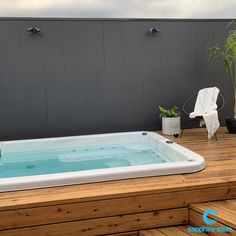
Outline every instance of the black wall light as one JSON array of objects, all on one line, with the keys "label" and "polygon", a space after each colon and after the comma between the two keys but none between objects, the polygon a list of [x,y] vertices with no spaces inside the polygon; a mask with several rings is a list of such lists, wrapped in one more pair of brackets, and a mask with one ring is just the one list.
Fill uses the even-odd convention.
[{"label": "black wall light", "polygon": [[37,34],[41,32],[39,28],[35,26],[27,28],[26,32],[27,31],[29,33]]},{"label": "black wall light", "polygon": [[149,34],[155,35],[161,31],[159,29],[155,27],[151,27],[148,31]]}]

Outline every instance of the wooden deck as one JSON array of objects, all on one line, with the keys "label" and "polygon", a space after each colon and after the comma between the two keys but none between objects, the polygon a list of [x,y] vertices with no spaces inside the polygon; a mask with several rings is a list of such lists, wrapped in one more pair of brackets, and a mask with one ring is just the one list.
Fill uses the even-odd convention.
[{"label": "wooden deck", "polygon": [[172,139],[176,142],[202,155],[206,160],[207,165],[206,169],[198,173],[157,177],[143,178],[73,186],[49,188],[33,190],[0,193],[0,235],[35,236],[44,236],[105,235],[168,226],[188,224],[188,210],[189,204],[219,200],[236,198],[236,135],[228,134],[225,128],[221,128],[218,133],[218,141],[208,141],[204,129],[194,129],[186,130],[181,139]]}]

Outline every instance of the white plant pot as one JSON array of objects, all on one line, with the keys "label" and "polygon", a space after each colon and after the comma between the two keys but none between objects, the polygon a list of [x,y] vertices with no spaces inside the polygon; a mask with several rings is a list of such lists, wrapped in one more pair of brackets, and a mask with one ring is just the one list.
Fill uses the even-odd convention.
[{"label": "white plant pot", "polygon": [[178,117],[162,117],[162,133],[168,135],[172,135],[176,133],[176,134],[180,134],[180,116]]}]

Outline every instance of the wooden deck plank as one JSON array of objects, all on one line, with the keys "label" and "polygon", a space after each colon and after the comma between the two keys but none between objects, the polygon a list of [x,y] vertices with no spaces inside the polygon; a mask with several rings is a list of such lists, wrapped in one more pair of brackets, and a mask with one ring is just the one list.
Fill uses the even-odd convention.
[{"label": "wooden deck plank", "polygon": [[[31,207],[42,205],[48,205],[89,201],[109,199],[117,198],[152,194],[159,193],[173,192],[187,190],[208,188],[212,187],[231,186],[236,185],[236,175],[233,180],[231,176],[217,177],[211,178],[213,177],[202,179],[200,183],[199,179],[195,180],[189,180],[179,179],[179,175],[175,175],[170,178],[168,176],[162,177],[142,178],[131,180],[122,180],[125,182],[119,181],[118,187],[117,185],[117,181],[112,181],[106,184],[97,184],[95,189],[91,186],[86,185],[86,190],[81,190],[81,186],[76,186],[77,190],[71,192],[69,188],[65,186],[63,191],[59,193],[52,188],[45,195],[45,189],[40,189],[35,196],[24,194],[24,196],[19,196],[15,197],[14,194],[8,193],[5,199],[4,194],[0,193],[1,198],[0,199],[0,208],[7,208],[7,206],[18,205],[33,206]],[[113,191],[114,185],[118,188]],[[110,184],[110,188],[109,189],[108,184]],[[124,192],[121,194],[120,192]]]},{"label": "wooden deck plank", "polygon": [[165,236],[167,235],[163,233],[158,229],[152,229],[148,230],[144,230],[139,232],[139,236]]},{"label": "wooden deck plank", "polygon": [[183,231],[178,229],[179,228],[173,227],[166,227],[164,228],[159,228],[160,231],[166,235],[171,236],[189,236],[189,234]]},{"label": "wooden deck plank", "polygon": [[[139,236],[191,236],[195,235],[196,236],[196,233],[190,233],[187,231],[188,227],[191,227],[188,225],[184,225],[180,226],[172,227],[156,228],[158,229],[143,230],[139,232]],[[201,233],[202,236],[205,236],[209,234]]]},{"label": "wooden deck plank", "polygon": [[117,215],[137,213],[150,211],[183,207],[187,207],[190,203],[194,203],[204,201],[210,201],[220,199],[230,199],[236,196],[236,186],[232,187],[227,187],[213,188],[201,190],[195,190],[149,195],[134,197],[105,200],[68,204],[63,204],[51,206],[8,210],[0,211],[0,219],[4,219],[4,221],[0,221],[0,229],[6,229],[29,226],[46,224],[64,222],[111,216]]},{"label": "wooden deck plank", "polygon": [[235,214],[236,214],[236,200],[234,199],[232,200],[218,201],[210,202],[210,204],[219,208],[222,208],[222,210],[229,211]]},{"label": "wooden deck plank", "polygon": [[[189,225],[181,225],[183,226],[179,226],[175,227],[182,231],[186,233],[187,231],[188,235],[192,236],[196,236],[196,233],[194,233],[188,232],[187,228],[188,230],[188,227],[192,227]],[[202,233],[199,235],[204,236],[209,235],[205,233]]]},{"label": "wooden deck plank", "polygon": [[135,230],[139,230],[147,228],[152,228],[173,225],[173,224],[177,225],[186,224],[188,219],[188,211],[187,206],[186,208],[182,208],[167,210],[150,212],[118,216],[87,220],[70,222],[57,224],[53,224],[15,229],[6,230],[0,231],[0,236],[50,236],[66,236],[64,235],[76,236],[81,235],[86,236],[103,235],[109,233],[114,233],[125,232]]}]

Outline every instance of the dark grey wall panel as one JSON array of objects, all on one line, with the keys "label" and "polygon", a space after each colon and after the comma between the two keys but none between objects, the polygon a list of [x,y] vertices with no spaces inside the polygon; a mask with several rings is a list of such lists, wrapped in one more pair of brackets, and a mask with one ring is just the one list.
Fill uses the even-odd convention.
[{"label": "dark grey wall panel", "polygon": [[19,27],[19,40],[21,53],[20,54],[20,59],[22,74],[22,79],[24,84],[25,104],[25,113],[24,118],[26,122],[26,137],[40,137],[48,135],[47,130],[47,114],[46,91],[46,82],[44,74],[44,56],[43,52],[44,48],[44,39],[36,35],[26,34],[26,29],[36,23],[41,28],[41,22],[35,22],[29,21],[27,22],[20,22]]},{"label": "dark grey wall panel", "polygon": [[21,47],[19,35],[19,22],[10,22],[0,21],[0,28],[1,32],[0,37],[1,44],[0,45],[1,56],[0,73],[1,79],[0,77],[1,90],[3,102],[3,107],[1,107],[1,112],[4,116],[5,136],[4,138],[8,139],[13,138],[27,138],[26,129],[26,120],[27,114],[25,110],[25,94],[24,90],[27,85],[24,84],[22,72],[21,61],[20,57],[21,53]]},{"label": "dark grey wall panel", "polygon": [[213,26],[212,22],[196,22],[196,51],[196,73],[198,84],[197,90],[206,87],[212,86],[213,84],[213,75],[209,69],[208,62],[208,53],[206,48],[212,45],[212,42],[214,42],[214,37]]},{"label": "dark grey wall panel", "polygon": [[[223,65],[219,63],[214,72],[208,66],[208,55],[205,48],[214,43],[222,43],[227,32],[226,28],[227,22],[223,20],[140,20],[111,20],[49,19],[13,20],[1,19],[0,24],[0,49],[1,53],[0,62],[0,140],[69,135],[98,133],[137,130],[153,130],[160,129],[161,125],[159,118],[158,105],[169,107],[176,105],[180,107],[186,99],[201,88],[215,85],[219,87],[226,99],[226,106],[220,117],[223,125],[224,118],[231,115],[233,103],[232,96],[232,89],[229,78],[225,74]],[[27,33],[26,28],[37,25],[41,30],[41,34],[37,35]],[[160,33],[154,36],[147,33],[150,27],[156,27],[160,29]],[[186,127],[191,125],[183,115],[182,122]]]},{"label": "dark grey wall panel", "polygon": [[43,22],[41,27],[42,31],[42,35],[38,36],[43,38],[44,46],[43,55],[45,72],[44,76],[46,83],[46,91],[48,122],[48,136],[58,136],[63,135],[68,133],[68,120],[67,87],[65,74],[64,57],[64,52],[62,32],[62,23],[59,21],[53,21],[49,22]]},{"label": "dark grey wall panel", "polygon": [[141,36],[142,32],[141,31],[140,22],[128,22],[124,24],[124,35],[123,33],[124,41],[124,63],[126,95],[126,107],[127,111],[126,122],[126,129],[129,130],[138,129],[143,130],[143,119],[144,115],[142,111],[144,106],[143,99],[144,98],[143,83],[144,78],[142,54],[142,43]]},{"label": "dark grey wall panel", "polygon": [[179,63],[180,48],[179,47],[179,22],[169,22],[163,23],[162,21],[161,26],[161,77],[159,81],[159,85],[161,90],[161,100],[159,103],[165,107],[169,107],[171,103],[171,105],[179,105],[180,78]]},{"label": "dark grey wall panel", "polygon": [[73,21],[62,22],[62,26],[64,53],[64,59],[65,73],[67,92],[67,97],[68,121],[69,133],[70,135],[86,133],[88,131],[87,108],[87,95],[85,87],[85,72],[85,47],[84,26],[83,22]]},{"label": "dark grey wall panel", "polygon": [[[5,124],[5,115],[2,111],[0,114],[0,127],[1,139],[5,139],[6,138],[5,127],[6,129]],[[2,92],[1,85],[1,80],[0,81],[0,106],[3,110],[4,109],[4,105],[3,98],[4,97]],[[1,79],[1,74],[0,73],[0,77]]]},{"label": "dark grey wall panel", "polygon": [[148,30],[153,26],[158,28],[162,31],[161,26],[158,22],[150,21],[152,22],[142,22],[141,25],[142,47],[143,65],[143,72],[144,76],[143,87],[143,101],[144,103],[142,111],[144,115],[143,120],[145,129],[154,130],[161,125],[161,121],[158,116],[159,111],[158,110],[158,105],[162,103],[162,99],[161,80],[162,82],[161,73],[161,34],[153,35],[149,35]]},{"label": "dark grey wall panel", "polygon": [[93,130],[93,133],[108,132],[108,99],[107,95],[108,93],[108,89],[107,78],[105,78],[105,68],[104,45],[104,33],[103,22],[95,21],[89,22],[84,22],[84,35],[86,40],[85,43],[85,51],[86,73],[86,82],[87,104],[87,110],[88,130]]},{"label": "dark grey wall panel", "polygon": [[[182,22],[179,26],[179,46],[180,50],[179,55],[179,63],[180,81],[179,79],[180,87],[180,92],[181,96],[179,96],[180,101],[179,99],[180,104],[183,104],[187,98],[194,94],[198,91],[199,87],[199,82],[196,67],[196,43],[197,45],[196,38],[196,22]],[[185,115],[182,115],[182,124],[186,126],[191,125],[193,125]],[[195,104],[191,104],[192,106]]]},{"label": "dark grey wall panel", "polygon": [[105,79],[107,83],[108,117],[107,116],[108,131],[124,131],[126,126],[126,110],[126,98],[124,69],[124,65],[123,34],[123,22],[113,22],[109,21],[104,23],[104,47],[105,69]]}]

